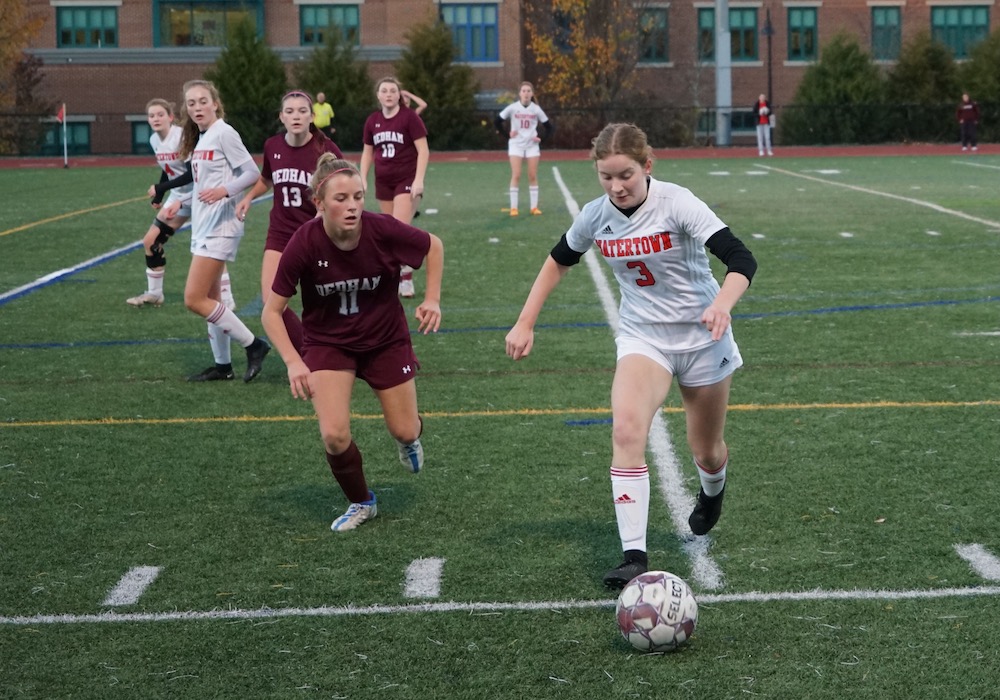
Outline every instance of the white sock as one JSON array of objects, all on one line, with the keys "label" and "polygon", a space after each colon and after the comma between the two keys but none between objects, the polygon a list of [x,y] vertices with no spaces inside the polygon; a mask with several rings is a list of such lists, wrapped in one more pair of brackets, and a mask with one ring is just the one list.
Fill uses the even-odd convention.
[{"label": "white sock", "polygon": [[159,296],[163,296],[163,283],[164,271],[162,268],[157,270],[146,268],[147,286],[147,290],[149,294],[153,294]]},{"label": "white sock", "polygon": [[648,468],[645,464],[637,469],[623,469],[611,467],[610,471],[613,497],[618,528],[623,551],[632,550],[646,551],[646,535],[650,494],[650,485]]},{"label": "white sock", "polygon": [[228,271],[225,271],[220,278],[220,289],[222,302],[231,310],[235,310],[236,304],[232,291],[231,280]]},{"label": "white sock", "polygon": [[519,188],[515,187],[511,187],[509,191],[510,201],[510,208],[513,210],[518,208]]},{"label": "white sock", "polygon": [[255,338],[253,332],[237,317],[233,311],[227,308],[223,303],[219,302],[216,308],[206,319],[209,323],[217,325],[227,334],[245,348],[251,345]]},{"label": "white sock", "polygon": [[211,323],[207,323],[209,339],[213,354],[216,364],[224,365],[231,364],[231,339],[222,328],[215,324]]},{"label": "white sock", "polygon": [[536,209],[538,205],[539,195],[539,186],[529,186],[530,205],[531,209]]},{"label": "white sock", "polygon": [[696,461],[695,462],[698,472],[702,489],[707,496],[715,496],[722,492],[725,485],[728,462],[728,452],[721,466],[713,471],[709,471]]}]

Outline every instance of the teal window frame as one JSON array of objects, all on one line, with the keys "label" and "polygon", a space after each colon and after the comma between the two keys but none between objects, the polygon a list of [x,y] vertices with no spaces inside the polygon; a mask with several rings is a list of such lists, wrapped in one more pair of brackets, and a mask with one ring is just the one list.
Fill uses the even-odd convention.
[{"label": "teal window frame", "polygon": [[650,7],[642,10],[639,21],[641,35],[639,53],[639,63],[662,63],[669,62],[669,24],[668,7]]},{"label": "teal window frame", "polygon": [[497,3],[442,3],[440,7],[440,18],[450,28],[457,53],[457,60],[463,62],[499,62],[499,8]]},{"label": "teal window frame", "polygon": [[948,46],[952,51],[956,59],[965,59],[969,57],[973,47],[989,35],[990,21],[989,7],[984,5],[966,5],[962,6],[931,6],[931,38]]},{"label": "teal window frame", "polygon": [[[759,60],[759,49],[758,12],[757,8],[729,8],[729,17],[731,60],[735,62],[751,62]],[[715,61],[715,41],[716,25],[714,8],[698,8],[698,57],[700,61]]]},{"label": "teal window frame", "polygon": [[818,57],[818,10],[814,7],[787,7],[788,46],[787,57],[789,61],[815,61]]},{"label": "teal window frame", "polygon": [[876,6],[871,8],[871,50],[873,58],[877,60],[897,60],[900,55],[902,42],[901,15],[901,7]]},{"label": "teal window frame", "polygon": [[[66,153],[71,156],[91,155],[91,122],[82,121],[66,123]],[[54,121],[44,133],[44,137],[40,149],[40,155],[49,156],[62,156],[64,151],[63,144],[63,124]]]},{"label": "teal window frame", "polygon": [[351,46],[360,46],[360,5],[341,4],[331,5],[317,5],[300,5],[300,46],[321,46],[325,44],[328,33],[335,30],[339,30],[343,39]]},{"label": "teal window frame", "polygon": [[57,48],[113,48],[118,46],[118,8],[102,6],[93,7],[82,6],[56,7]]}]

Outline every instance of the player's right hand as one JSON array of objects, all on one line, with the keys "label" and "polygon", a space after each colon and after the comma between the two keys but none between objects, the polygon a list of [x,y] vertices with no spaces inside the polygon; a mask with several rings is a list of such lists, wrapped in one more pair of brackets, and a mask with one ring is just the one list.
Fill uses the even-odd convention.
[{"label": "player's right hand", "polygon": [[530,354],[533,344],[533,329],[523,327],[519,324],[513,327],[507,335],[505,340],[506,346],[506,354],[516,361]]}]

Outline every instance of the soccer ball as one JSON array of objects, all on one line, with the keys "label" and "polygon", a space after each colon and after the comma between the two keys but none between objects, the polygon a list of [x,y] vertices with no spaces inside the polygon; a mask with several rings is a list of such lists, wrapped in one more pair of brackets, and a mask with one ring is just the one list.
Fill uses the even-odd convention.
[{"label": "soccer ball", "polygon": [[698,614],[698,605],[693,593],[685,581],[672,573],[661,571],[651,571],[633,578],[620,593],[616,608],[617,623],[624,638],[638,650],[644,652],[658,652],[673,651],[688,641],[695,630]]}]

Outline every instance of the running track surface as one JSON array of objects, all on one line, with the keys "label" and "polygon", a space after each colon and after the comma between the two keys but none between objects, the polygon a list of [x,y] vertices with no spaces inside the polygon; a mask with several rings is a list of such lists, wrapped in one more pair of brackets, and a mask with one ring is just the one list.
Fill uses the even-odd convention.
[{"label": "running track surface", "polygon": [[[978,152],[963,152],[958,144],[909,143],[856,146],[795,146],[775,148],[776,157],[839,157],[860,156],[877,157],[900,156],[966,156],[972,158],[981,155],[1000,155],[1000,144],[980,144]],[[655,156],[660,160],[705,159],[760,159],[755,146],[733,146],[725,148],[710,147],[679,149],[656,149]],[[147,166],[151,163],[152,155],[138,156],[129,155],[113,156],[74,156],[69,159],[69,167]],[[507,162],[507,151],[431,151],[431,163],[461,162]],[[0,157],[0,169],[35,168],[63,168],[63,159],[59,157],[18,158]],[[589,159],[587,150],[544,150],[543,159],[559,161]],[[349,158],[358,159],[360,154],[344,154]]]}]

